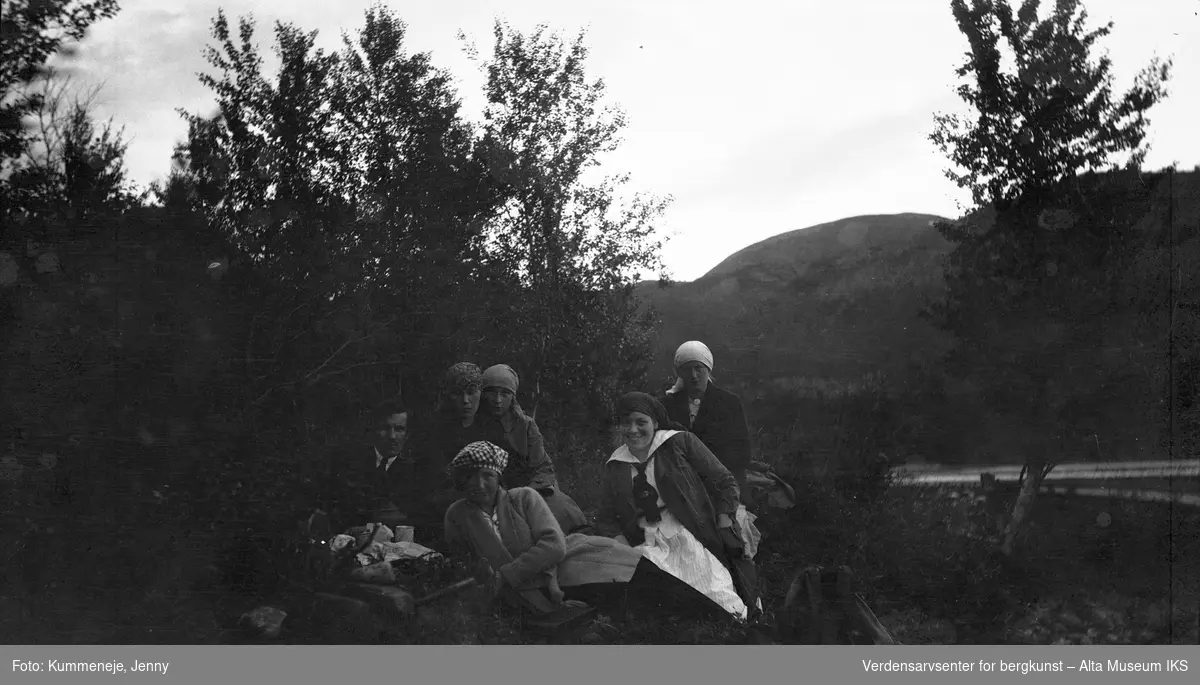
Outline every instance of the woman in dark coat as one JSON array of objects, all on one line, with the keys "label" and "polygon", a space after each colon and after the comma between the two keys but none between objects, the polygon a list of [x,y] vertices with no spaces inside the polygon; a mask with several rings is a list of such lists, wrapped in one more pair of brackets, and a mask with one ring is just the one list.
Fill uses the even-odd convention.
[{"label": "woman in dark coat", "polygon": [[476,419],[489,441],[504,448],[511,457],[504,475],[504,485],[509,488],[530,487],[542,495],[566,535],[583,531],[589,525],[577,502],[559,488],[553,464],[545,450],[542,436],[534,419],[524,412],[515,398],[520,379],[509,365],[500,364],[489,368],[482,373],[483,399]]},{"label": "woman in dark coat", "polygon": [[663,403],[671,420],[679,423],[701,440],[737,480],[743,499],[748,497],[746,471],[752,457],[748,425],[741,401],[735,394],[718,387],[712,382],[713,356],[708,347],[699,341],[689,341],[678,347],[674,360],[677,376],[676,384],[666,393]]},{"label": "woman in dark coat", "polygon": [[474,363],[461,362],[448,369],[444,377],[439,407],[418,449],[422,461],[423,487],[432,493],[425,498],[424,516],[437,519],[437,527],[441,528],[446,509],[460,497],[447,472],[448,465],[464,447],[474,442],[486,440],[484,430],[476,418],[481,396],[482,373]]},{"label": "woman in dark coat", "polygon": [[431,439],[425,448],[431,461],[431,472],[438,467],[445,478],[445,468],[467,444],[488,439],[481,423],[477,419],[482,390],[482,373],[477,365],[469,362],[461,362],[448,369],[444,377],[440,403],[431,433]]},{"label": "woman in dark coat", "polygon": [[617,414],[625,444],[616,450],[604,465],[601,509],[597,518],[597,530],[638,548],[653,565],[695,589],[735,618],[747,618],[748,605],[735,586],[732,560],[743,557],[742,534],[735,520],[740,499],[737,481],[698,438],[670,420],[663,405],[647,393],[628,393],[618,401]]}]

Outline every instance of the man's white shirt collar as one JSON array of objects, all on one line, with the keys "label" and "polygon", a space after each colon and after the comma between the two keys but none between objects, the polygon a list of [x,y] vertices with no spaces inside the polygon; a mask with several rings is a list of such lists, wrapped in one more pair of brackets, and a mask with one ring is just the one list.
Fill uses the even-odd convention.
[{"label": "man's white shirt collar", "polygon": [[[383,461],[384,458],[382,454],[381,454],[376,447],[374,450],[376,458],[375,463],[377,469]],[[392,457],[388,460],[386,469],[390,469],[390,466],[395,462],[399,455],[397,455]]]}]

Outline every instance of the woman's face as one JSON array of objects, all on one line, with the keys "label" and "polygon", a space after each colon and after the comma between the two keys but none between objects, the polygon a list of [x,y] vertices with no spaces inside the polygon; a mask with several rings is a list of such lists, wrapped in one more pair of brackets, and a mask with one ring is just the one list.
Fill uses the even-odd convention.
[{"label": "woman's face", "polygon": [[640,453],[648,450],[657,429],[657,423],[651,416],[638,412],[632,412],[621,419],[619,426],[627,447],[631,452]]},{"label": "woman's face", "polygon": [[481,391],[479,387],[471,387],[467,388],[461,388],[454,390],[450,396],[450,400],[452,405],[457,411],[460,417],[465,419],[474,416],[478,409],[480,403]]},{"label": "woman's face", "polygon": [[711,375],[711,370],[701,362],[695,361],[691,361],[677,368],[677,373],[684,382],[685,387],[689,390],[701,392],[707,389]]},{"label": "woman's face", "polygon": [[499,474],[491,469],[483,468],[478,468],[466,474],[460,482],[460,488],[464,493],[469,501],[481,506],[490,506],[495,500],[496,494],[499,488]]},{"label": "woman's face", "polygon": [[491,415],[498,417],[505,415],[511,408],[514,398],[514,394],[506,388],[491,387],[484,390],[483,394],[484,404]]}]

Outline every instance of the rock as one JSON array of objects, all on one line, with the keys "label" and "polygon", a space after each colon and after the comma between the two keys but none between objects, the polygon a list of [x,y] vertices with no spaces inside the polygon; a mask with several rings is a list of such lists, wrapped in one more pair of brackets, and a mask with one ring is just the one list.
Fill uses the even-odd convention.
[{"label": "rock", "polygon": [[580,637],[579,642],[581,644],[601,644],[604,642],[604,638],[595,631],[589,631]]},{"label": "rock", "polygon": [[394,585],[377,585],[362,583],[346,586],[344,591],[348,596],[366,602],[378,613],[389,620],[395,621],[407,619],[415,614],[416,606],[415,597],[405,589]]},{"label": "rock", "polygon": [[280,609],[268,606],[261,606],[241,616],[239,623],[249,628],[262,637],[273,639],[279,636],[284,622],[287,617],[287,613]]},{"label": "rock", "polygon": [[335,644],[345,642],[374,642],[383,631],[381,622],[368,603],[362,600],[328,593],[316,593],[313,597],[311,609],[311,618],[314,628],[330,643]]},{"label": "rock", "polygon": [[57,256],[54,252],[45,252],[38,256],[35,263],[35,270],[40,274],[55,273],[60,270],[59,260]]}]

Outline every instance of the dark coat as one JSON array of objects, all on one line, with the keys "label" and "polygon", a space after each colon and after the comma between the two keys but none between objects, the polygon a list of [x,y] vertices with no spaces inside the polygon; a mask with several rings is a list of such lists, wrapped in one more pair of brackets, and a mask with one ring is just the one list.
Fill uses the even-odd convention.
[{"label": "dark coat", "polygon": [[403,512],[410,511],[411,498],[407,496],[418,466],[404,453],[383,473],[376,466],[376,451],[368,447],[356,450],[352,453],[335,455],[329,464],[325,507],[339,524],[360,525],[368,521],[373,512],[393,506]]},{"label": "dark coat", "polygon": [[748,423],[740,399],[734,394],[710,383],[704,395],[694,423],[689,426],[688,398],[685,391],[667,395],[661,399],[672,420],[684,426],[704,443],[716,457],[740,482],[744,481],[746,470],[752,458],[751,444]]},{"label": "dark coat", "polygon": [[[679,432],[666,440],[655,452],[653,467],[658,491],[668,510],[718,559],[725,560],[727,556],[717,529],[717,516],[722,513],[735,518],[739,502],[739,489],[734,477],[696,436],[688,432]],[[614,536],[622,533],[632,547],[644,543],[644,534],[639,525],[633,493],[633,474],[629,463],[609,460],[603,468],[601,507],[597,517],[596,529],[601,535]]]},{"label": "dark coat", "polygon": [[507,488],[529,487],[539,491],[558,488],[554,465],[545,451],[543,438],[534,419],[526,414],[514,400],[511,410],[498,419],[481,412],[475,420],[482,428],[489,441],[509,452],[509,461],[503,475],[503,480]]},{"label": "dark coat", "polygon": [[457,413],[449,411],[442,411],[437,414],[432,429],[420,448],[425,462],[423,471],[432,482],[436,488],[454,488],[447,470],[450,463],[465,446],[477,441],[490,440],[491,437],[478,416],[471,426],[463,427]]},{"label": "dark coat", "polygon": [[480,413],[475,420],[489,440],[509,453],[509,460],[501,479],[506,488],[530,487],[542,494],[565,534],[582,531],[589,526],[586,516],[573,498],[559,488],[553,463],[546,453],[542,436],[534,419],[530,417],[514,402],[511,410],[499,419]]}]

